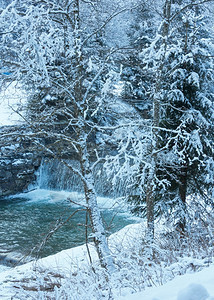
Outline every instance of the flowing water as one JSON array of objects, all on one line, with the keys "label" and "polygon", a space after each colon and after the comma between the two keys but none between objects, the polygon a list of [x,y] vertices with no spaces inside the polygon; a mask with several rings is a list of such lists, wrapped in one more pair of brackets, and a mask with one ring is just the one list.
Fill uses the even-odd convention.
[{"label": "flowing water", "polygon": [[[83,188],[82,183],[78,176],[56,159],[47,159],[42,163],[37,175],[38,176],[38,180],[37,184],[39,188],[44,189],[71,191],[83,192]],[[101,196],[114,197],[119,197],[123,195],[125,190],[126,182],[118,180],[114,188],[111,183],[112,181],[106,173],[102,165],[97,164],[95,168],[93,173],[95,181],[95,187],[97,194]],[[72,160],[66,161],[77,169],[80,169],[79,162]]]},{"label": "flowing water", "polygon": [[[86,235],[85,231],[86,213],[84,209],[84,197],[81,193],[81,187],[75,177],[73,180],[73,185],[68,185],[66,179],[68,175],[64,169],[59,169],[55,162],[50,165],[43,165],[40,170],[38,178],[38,188],[33,191],[0,200],[0,256],[10,253],[18,253],[22,255],[26,255],[44,257],[62,250],[80,245],[85,243]],[[134,222],[133,218],[125,212],[127,208],[122,208],[122,202],[117,203],[109,197],[98,197],[98,201],[103,217],[106,229],[109,234],[118,230],[129,224]],[[68,217],[78,210],[68,222],[54,233],[47,241],[44,246],[40,249],[41,244],[50,231],[56,226],[57,222],[64,222]],[[100,186],[105,186],[101,181]],[[56,190],[61,188],[61,191]]]}]

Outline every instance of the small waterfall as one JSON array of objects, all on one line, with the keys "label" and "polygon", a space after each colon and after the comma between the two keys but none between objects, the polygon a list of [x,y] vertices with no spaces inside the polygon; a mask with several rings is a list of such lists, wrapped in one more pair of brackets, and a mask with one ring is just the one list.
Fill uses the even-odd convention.
[{"label": "small waterfall", "polygon": [[[76,192],[83,192],[83,185],[79,177],[70,170],[67,166],[62,164],[62,163],[55,159],[44,159],[39,169],[37,176],[37,184],[39,188],[43,189],[60,190]],[[119,191],[114,191],[111,184],[111,180],[107,180],[106,174],[101,164],[98,164],[94,170],[95,188],[98,195],[103,196],[109,196],[113,197],[122,195],[122,190],[120,187]],[[69,160],[68,162],[73,165],[77,169],[81,168],[78,161],[74,160]]]},{"label": "small waterfall", "polygon": [[[70,169],[57,160],[55,159],[44,159],[42,162],[37,175],[37,183],[39,188],[43,189],[58,190],[71,191],[82,192],[83,190],[82,182],[81,181],[77,175],[73,173]],[[79,165],[78,161],[71,160],[69,163],[78,169]]]}]

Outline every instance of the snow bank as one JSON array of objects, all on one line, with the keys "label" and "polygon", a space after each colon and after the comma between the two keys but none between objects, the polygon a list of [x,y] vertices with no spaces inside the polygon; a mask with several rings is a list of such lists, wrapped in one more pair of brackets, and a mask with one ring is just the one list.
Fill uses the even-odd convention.
[{"label": "snow bank", "polygon": [[0,265],[0,273],[6,271],[6,270],[10,270],[12,268],[2,265]]},{"label": "snow bank", "polygon": [[[14,295],[13,282],[21,280],[24,278],[30,278],[35,270],[43,270],[47,269],[51,272],[55,272],[69,276],[69,274],[77,272],[83,266],[90,265],[89,259],[88,252],[85,244],[81,246],[62,251],[54,255],[49,256],[45,258],[39,259],[38,261],[32,262],[16,267],[12,269],[8,269],[2,268],[0,274],[0,299],[10,299],[11,295]],[[114,247],[120,246],[125,247],[132,243],[135,238],[141,233],[144,227],[142,224],[134,224],[127,226],[118,232],[113,234],[109,237],[109,242],[110,246],[114,251]],[[93,245],[88,245],[90,250],[90,254],[93,261],[98,261],[97,253]]]},{"label": "snow bank", "polygon": [[[32,262],[13,268],[8,269],[4,268],[0,269],[0,287],[0,299],[2,300],[17,299],[13,297],[16,291],[14,288],[14,282],[17,282],[31,278],[36,271],[43,273],[46,269],[47,271],[68,276],[73,273],[77,272],[81,267],[83,265],[89,264],[89,260],[86,245],[81,246],[62,251],[54,255],[49,256],[45,258],[40,259],[37,261]],[[90,252],[92,257],[94,261],[98,259],[97,254],[95,248],[91,245],[89,245]]]},{"label": "snow bank", "polygon": [[[115,291],[115,295],[120,295],[121,291],[123,296],[116,296],[114,300],[214,300],[214,264],[211,264],[210,266],[197,273],[190,273],[177,277],[163,285],[154,287],[147,288],[142,292],[130,294],[131,290],[127,289],[120,291]],[[81,269],[90,264],[86,244],[75,248],[62,251],[58,253],[39,260],[35,262],[31,262],[13,269],[3,270],[0,274],[0,299],[9,300],[15,294],[14,283],[22,280],[26,280],[26,278],[31,278],[35,271],[38,271],[39,277],[46,270],[68,276],[75,273],[77,274]],[[141,223],[129,225],[118,232],[113,234],[109,238],[109,246],[114,253],[114,249],[121,251],[129,251],[129,247],[144,235],[145,225]],[[96,251],[93,245],[89,245],[90,252],[93,262],[96,262],[98,259]],[[136,269],[136,276],[139,276]]]},{"label": "snow bank", "polygon": [[214,297],[214,264],[213,264],[199,272],[195,273],[187,274],[180,276],[178,276],[171,281],[161,286],[149,288],[142,292],[117,298],[117,300],[214,300],[213,295]]},{"label": "snow bank", "polygon": [[21,111],[23,107],[26,102],[26,95],[23,90],[21,90],[17,83],[12,83],[14,84],[9,85],[6,89],[0,92],[0,126],[5,126],[14,125],[19,123],[23,121],[23,119],[13,110],[19,110],[21,113]]},{"label": "snow bank", "polygon": [[206,289],[200,284],[191,283],[187,288],[186,288],[180,291],[178,294],[177,300],[206,300],[209,296],[209,295]]}]

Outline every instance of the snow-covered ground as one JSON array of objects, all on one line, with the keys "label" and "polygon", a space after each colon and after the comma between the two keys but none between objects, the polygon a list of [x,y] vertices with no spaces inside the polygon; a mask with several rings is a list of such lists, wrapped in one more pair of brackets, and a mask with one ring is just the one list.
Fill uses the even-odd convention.
[{"label": "snow-covered ground", "polygon": [[9,125],[13,125],[22,122],[23,120],[20,116],[16,111],[17,109],[21,114],[24,105],[26,102],[26,95],[23,90],[21,90],[19,86],[15,83],[14,83],[10,85],[6,88],[7,89],[1,91],[0,94],[0,126]]},{"label": "snow-covered ground", "polygon": [[118,300],[214,300],[214,264],[213,264],[199,272],[178,276],[171,281],[161,286],[148,288],[145,291],[122,297],[119,297]]},{"label": "snow-covered ground", "polygon": [[[86,246],[82,245],[74,248],[62,251],[59,253],[39,260],[35,262],[31,262],[13,269],[3,270],[0,269],[0,299],[3,300],[17,299],[15,295],[20,282],[25,282],[32,277],[36,270],[41,270],[37,274],[37,281],[42,280],[38,276],[45,272],[44,269],[56,274],[65,274],[68,276],[75,273],[76,275],[83,268],[89,264],[89,260]],[[201,271],[194,273],[192,270],[191,272],[181,276],[177,276],[172,280],[163,285],[147,288],[142,292],[130,294],[130,289],[124,289],[121,291],[114,291],[115,296],[115,300],[214,300],[214,277],[214,264],[212,263]],[[110,248],[114,252],[115,247],[127,248],[135,241],[137,241],[142,234],[144,227],[142,224],[136,224],[132,225],[129,225],[120,231],[112,235],[109,239]],[[90,251],[93,261],[97,261],[97,255],[94,247],[90,245]],[[64,299],[73,300],[78,298],[73,297],[71,292],[70,298],[62,298]],[[89,298],[95,300],[100,300],[97,298]],[[27,294],[23,299],[28,299]],[[82,300],[81,295],[78,300]],[[138,276],[137,271],[136,272],[136,276]]]}]

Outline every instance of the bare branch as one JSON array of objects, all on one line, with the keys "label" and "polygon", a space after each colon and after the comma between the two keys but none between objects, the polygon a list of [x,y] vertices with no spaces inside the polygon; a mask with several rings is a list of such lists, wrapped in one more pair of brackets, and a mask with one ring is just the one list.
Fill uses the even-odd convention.
[{"label": "bare branch", "polygon": [[113,19],[120,14],[125,13],[123,12],[129,11],[133,9],[135,9],[141,5],[137,5],[135,6],[134,6],[130,8],[126,7],[121,9],[122,10],[117,11],[108,17],[100,27],[85,38],[85,40],[83,40],[82,45],[82,46],[85,45],[90,38],[98,33]]},{"label": "bare branch", "polygon": [[196,6],[202,5],[203,4],[211,2],[214,2],[214,0],[204,0],[202,1],[197,2],[193,2],[189,4],[188,4],[183,7],[176,13],[171,17],[169,21],[171,22],[172,21],[182,12],[189,8]]}]

